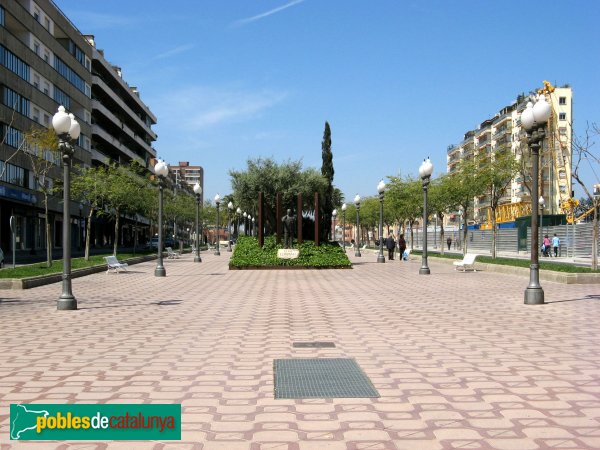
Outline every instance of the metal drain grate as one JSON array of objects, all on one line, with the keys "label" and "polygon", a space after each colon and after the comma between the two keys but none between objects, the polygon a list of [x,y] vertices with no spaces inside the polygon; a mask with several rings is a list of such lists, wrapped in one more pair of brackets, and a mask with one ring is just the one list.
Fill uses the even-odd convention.
[{"label": "metal drain grate", "polygon": [[293,345],[294,348],[335,348],[335,343],[333,342],[321,342],[318,341],[314,342],[294,342]]},{"label": "metal drain grate", "polygon": [[275,399],[336,398],[368,398],[379,397],[379,394],[369,379],[353,359],[334,358],[302,359],[274,359],[274,375]]}]

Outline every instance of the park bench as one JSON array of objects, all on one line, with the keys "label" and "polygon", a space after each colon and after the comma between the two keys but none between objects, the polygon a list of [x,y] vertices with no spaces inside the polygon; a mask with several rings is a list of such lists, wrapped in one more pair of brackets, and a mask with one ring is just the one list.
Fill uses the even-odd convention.
[{"label": "park bench", "polygon": [[127,271],[128,264],[119,262],[116,256],[107,256],[103,258],[106,260],[107,266],[107,275],[111,269],[118,273],[119,269]]},{"label": "park bench", "polygon": [[170,259],[176,259],[180,257],[180,256],[179,252],[174,251],[171,247],[166,247],[167,254],[167,258]]},{"label": "park bench", "polygon": [[455,270],[458,270],[462,268],[462,271],[465,271],[470,270],[476,272],[474,265],[477,254],[470,254],[468,253],[464,255],[463,260],[453,262],[454,267],[455,265]]}]

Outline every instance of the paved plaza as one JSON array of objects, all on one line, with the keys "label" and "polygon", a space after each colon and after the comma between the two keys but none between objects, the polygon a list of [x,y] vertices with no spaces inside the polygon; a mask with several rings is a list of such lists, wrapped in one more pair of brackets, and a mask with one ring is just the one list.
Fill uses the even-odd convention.
[{"label": "paved plaza", "polygon": [[[528,278],[484,272],[456,273],[451,265],[430,261],[431,276],[418,275],[420,260],[376,263],[376,254],[369,252],[359,259],[348,253],[355,264],[353,270],[228,271],[228,252],[219,257],[205,252],[202,263],[195,263],[189,254],[177,260],[165,260],[167,278],[153,277],[155,261],[131,266],[128,273],[91,275],[73,280],[73,291],[79,302],[79,311],[56,311],[56,301],[61,291],[60,283],[22,291],[0,291],[0,449],[87,449],[320,450],[550,449],[600,449],[600,285],[569,285],[544,282],[547,305],[524,306],[523,294]],[[9,403],[94,403],[182,403],[182,441],[169,442],[21,442],[9,440]],[[354,358],[380,394],[380,398],[274,399],[273,360],[283,358]],[[293,348],[293,342],[333,341],[335,348]]]}]

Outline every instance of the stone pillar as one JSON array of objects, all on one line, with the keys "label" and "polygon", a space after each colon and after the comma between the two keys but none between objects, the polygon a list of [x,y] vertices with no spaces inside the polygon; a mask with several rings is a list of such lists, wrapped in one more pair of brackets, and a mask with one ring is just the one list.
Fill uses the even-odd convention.
[{"label": "stone pillar", "polygon": [[303,241],[302,236],[302,208],[303,206],[302,195],[300,192],[297,197],[297,239],[298,245],[302,244]]},{"label": "stone pillar", "polygon": [[278,245],[282,243],[282,207],[281,194],[276,192],[276,206],[275,210],[276,232],[276,242]]},{"label": "stone pillar", "polygon": [[258,236],[259,246],[262,248],[264,245],[264,196],[263,192],[259,192],[258,201],[258,223],[257,221],[258,229]]},{"label": "stone pillar", "polygon": [[320,246],[320,213],[319,194],[315,191],[314,195],[315,227],[315,237],[314,241],[316,246]]}]

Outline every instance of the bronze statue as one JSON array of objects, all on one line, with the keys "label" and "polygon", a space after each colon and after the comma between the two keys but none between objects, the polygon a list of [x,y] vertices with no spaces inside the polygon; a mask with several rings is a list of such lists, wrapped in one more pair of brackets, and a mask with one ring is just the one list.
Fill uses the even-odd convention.
[{"label": "bronze statue", "polygon": [[284,235],[284,248],[292,248],[294,232],[294,227],[295,219],[290,208],[287,211],[287,215],[282,218],[283,227]]}]

